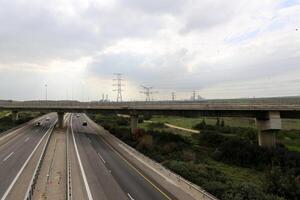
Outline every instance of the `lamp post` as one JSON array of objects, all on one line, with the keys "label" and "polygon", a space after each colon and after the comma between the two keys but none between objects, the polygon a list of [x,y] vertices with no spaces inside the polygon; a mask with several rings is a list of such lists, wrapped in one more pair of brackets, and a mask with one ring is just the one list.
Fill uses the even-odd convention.
[{"label": "lamp post", "polygon": [[48,97],[47,99],[47,84],[45,84],[45,99],[47,102]]}]

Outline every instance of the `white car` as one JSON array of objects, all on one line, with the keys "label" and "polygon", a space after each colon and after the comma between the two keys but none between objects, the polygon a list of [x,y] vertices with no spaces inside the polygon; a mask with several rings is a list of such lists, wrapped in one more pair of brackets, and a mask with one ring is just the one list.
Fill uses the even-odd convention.
[{"label": "white car", "polygon": [[48,117],[47,116],[46,121],[49,121],[51,119]]}]

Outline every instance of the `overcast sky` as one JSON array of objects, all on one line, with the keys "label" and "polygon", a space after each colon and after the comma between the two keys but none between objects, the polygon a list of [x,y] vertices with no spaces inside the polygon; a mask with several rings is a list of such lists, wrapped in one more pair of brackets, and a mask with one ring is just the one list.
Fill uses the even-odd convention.
[{"label": "overcast sky", "polygon": [[108,95],[110,99],[115,100],[117,95],[113,91],[113,73],[124,73],[124,86],[123,99],[128,100],[141,100],[145,98],[141,92],[141,85],[152,86],[157,93],[153,95],[156,100],[171,98],[171,93],[175,92],[177,99],[188,99],[194,90],[205,98],[225,98],[300,95],[300,0],[294,0],[166,0],[43,0],[0,0],[0,99],[9,99],[24,100],[45,98],[45,84],[48,84],[48,99],[62,99],[93,100],[101,99],[103,93]]}]

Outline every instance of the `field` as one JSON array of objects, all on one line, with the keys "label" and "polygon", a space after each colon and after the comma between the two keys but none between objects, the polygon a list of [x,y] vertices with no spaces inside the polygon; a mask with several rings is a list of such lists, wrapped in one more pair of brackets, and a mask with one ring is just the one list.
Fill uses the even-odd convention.
[{"label": "field", "polygon": [[[217,118],[200,117],[196,118],[185,117],[173,116],[152,116],[151,121],[164,123],[168,123],[186,128],[194,129],[193,128],[194,126],[199,123],[204,119],[205,119],[206,124],[215,125],[217,121]],[[223,119],[226,125],[234,127],[250,127],[255,128],[255,120],[251,118],[235,118],[225,117],[221,119]],[[282,128],[285,130],[289,130],[293,129],[300,130],[300,119],[282,119]]]}]

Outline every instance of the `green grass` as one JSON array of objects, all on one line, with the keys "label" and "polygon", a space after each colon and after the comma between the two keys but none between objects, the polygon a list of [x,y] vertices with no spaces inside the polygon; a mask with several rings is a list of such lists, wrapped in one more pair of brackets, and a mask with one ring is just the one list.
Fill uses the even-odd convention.
[{"label": "green grass", "polygon": [[[157,122],[168,123],[185,128],[187,128],[192,129],[196,124],[200,123],[203,119],[203,117],[195,117],[191,118],[187,117],[171,116],[155,116],[151,118],[151,120]],[[253,119],[247,118],[233,118],[225,117],[227,118],[223,118],[226,125],[227,125],[235,127],[254,127],[255,124]],[[217,118],[213,118],[205,117],[206,124],[215,125],[217,121]]]},{"label": "green grass", "polygon": [[238,167],[233,165],[229,165],[222,162],[219,162],[212,159],[208,159],[207,162],[208,165],[224,173],[226,176],[227,177],[231,179],[235,182],[241,182],[239,183],[246,182],[250,182],[258,186],[262,186],[265,178],[264,173],[253,169],[247,168]]},{"label": "green grass", "polygon": [[0,111],[0,118],[2,118],[6,116],[10,115],[10,112],[6,111],[2,111],[1,113]]},{"label": "green grass", "polygon": [[286,130],[297,129],[295,130],[300,130],[300,119],[282,119],[282,129]]},{"label": "green grass", "polygon": [[173,128],[168,127],[166,126],[163,128],[155,128],[151,127],[151,123],[149,122],[142,122],[144,123],[139,123],[138,127],[146,130],[152,129],[160,131],[164,131],[174,133],[172,134],[177,134],[185,136],[190,136],[195,133],[193,133],[186,131]]},{"label": "green grass", "polygon": [[294,151],[300,152],[300,131],[298,130],[294,130],[289,131],[282,131],[278,132],[276,136],[277,136],[277,140],[284,144],[289,150]]},{"label": "green grass", "polygon": [[[193,129],[194,126],[202,121],[203,119],[204,118],[206,123],[211,125],[215,125],[217,121],[217,118],[204,117],[191,117],[167,116],[152,116],[151,121],[166,123],[168,123],[185,128]],[[250,127],[255,128],[255,120],[252,118],[237,118],[225,117],[221,119],[224,119],[225,125],[231,126],[234,127]],[[296,129],[300,130],[300,119],[282,119],[282,128],[285,130]]]}]

